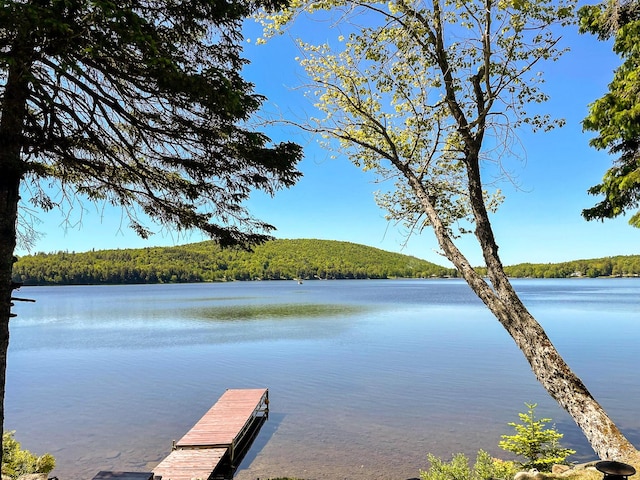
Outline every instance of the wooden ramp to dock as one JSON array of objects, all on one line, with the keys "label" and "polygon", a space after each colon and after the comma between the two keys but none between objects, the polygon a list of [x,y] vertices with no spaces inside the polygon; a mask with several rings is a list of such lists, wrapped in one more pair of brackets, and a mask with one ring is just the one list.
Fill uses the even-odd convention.
[{"label": "wooden ramp to dock", "polygon": [[231,465],[235,464],[237,449],[255,426],[256,421],[265,420],[268,416],[268,389],[228,389],[198,422],[178,441],[174,443],[174,449],[153,471],[154,477],[161,476],[163,480],[208,480],[225,457]]}]

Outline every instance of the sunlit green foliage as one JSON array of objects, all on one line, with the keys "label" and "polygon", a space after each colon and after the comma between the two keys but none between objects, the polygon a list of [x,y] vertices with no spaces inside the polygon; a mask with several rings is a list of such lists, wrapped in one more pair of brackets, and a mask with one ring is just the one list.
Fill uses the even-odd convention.
[{"label": "sunlit green foliage", "polygon": [[[583,215],[587,220],[613,218],[637,208],[640,203],[640,0],[607,0],[602,4],[585,6],[579,10],[581,31],[595,34],[602,40],[614,39],[613,50],[621,57],[622,63],[615,71],[607,93],[590,105],[589,114],[582,123],[586,130],[597,132],[597,136],[589,142],[597,149],[607,149],[613,154],[619,156],[612,167],[605,173],[602,183],[588,189],[591,195],[604,195],[604,199],[591,208],[583,210]],[[631,225],[640,228],[640,210],[628,220]]]},{"label": "sunlit green foliage", "polygon": [[41,253],[20,258],[14,266],[14,280],[28,284],[90,284],[113,283],[164,283],[238,280],[323,279],[382,278],[396,277],[413,278],[455,275],[455,271],[417,258],[345,242],[306,239],[308,240],[275,240],[256,247],[253,252],[237,249],[221,249],[212,242],[204,242],[175,247],[93,251],[82,253],[59,252],[54,254]]},{"label": "sunlit green foliage", "polygon": [[550,472],[552,465],[565,463],[567,457],[575,453],[575,451],[561,447],[559,441],[564,436],[553,428],[549,429],[544,427],[552,420],[548,418],[536,419],[535,412],[536,404],[525,403],[529,411],[519,414],[522,425],[512,422],[507,424],[515,429],[516,435],[502,435],[503,440],[499,442],[499,446],[505,450],[527,459],[521,466],[525,469],[534,469],[544,472]]},{"label": "sunlit green foliage", "polygon": [[[330,40],[322,44],[313,44],[300,37],[300,61],[310,79],[309,95],[320,113],[304,127],[325,135],[327,147],[347,156],[357,166],[377,172],[380,178],[395,182],[377,195],[377,202],[388,211],[390,219],[407,222],[410,232],[435,222],[424,210],[433,207],[449,235],[468,232],[476,221],[470,203],[469,167],[479,159],[489,175],[501,175],[500,160],[516,153],[512,150],[516,129],[526,124],[536,129],[547,129],[563,122],[526,111],[530,104],[543,102],[547,97],[538,87],[542,77],[532,69],[542,59],[557,59],[562,52],[549,25],[571,22],[572,1],[404,1],[294,0],[283,13],[262,17],[269,36],[280,30],[295,17],[323,10],[340,26],[339,33],[326,33]],[[495,210],[503,198],[499,189],[480,188],[474,193],[490,212]],[[483,147],[485,136],[491,137]]]},{"label": "sunlit green foliage", "polygon": [[464,454],[460,453],[454,455],[449,463],[443,461],[439,458],[429,453],[428,458],[431,467],[425,471],[420,470],[420,476],[421,480],[483,480],[496,479],[511,480],[518,470],[513,462],[503,461],[491,457],[487,452],[480,450],[477,455],[475,464],[472,469],[467,458]]},{"label": "sunlit green foliage", "polygon": [[3,452],[2,463],[2,475],[3,479],[6,477],[11,480],[17,479],[21,475],[33,473],[43,473],[47,474],[55,468],[55,459],[51,454],[47,453],[41,456],[37,456],[27,450],[22,450],[21,445],[14,437],[15,432],[14,431],[4,432],[2,448]]}]

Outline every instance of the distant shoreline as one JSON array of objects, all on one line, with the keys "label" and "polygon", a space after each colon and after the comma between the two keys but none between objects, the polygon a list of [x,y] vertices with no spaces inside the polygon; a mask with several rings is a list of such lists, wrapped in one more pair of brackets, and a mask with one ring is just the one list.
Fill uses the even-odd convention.
[{"label": "distant shoreline", "polygon": [[[291,280],[298,281],[353,279],[459,278],[457,270],[439,265],[411,256],[386,251],[363,245],[329,240],[299,239],[295,240],[274,240],[255,247],[253,251],[237,249],[222,249],[212,241],[202,242],[174,247],[153,247],[137,249],[105,250],[77,253],[61,252],[49,254],[41,253],[22,257],[14,264],[13,281],[25,285],[93,285],[201,283],[239,281]],[[506,274],[513,278],[599,278],[640,277],[640,254],[548,264],[524,263],[505,267]],[[486,275],[486,267],[475,269],[480,275]]]},{"label": "distant shoreline", "polygon": [[[23,284],[20,288],[28,287],[59,286],[110,286],[161,285],[204,284],[240,283],[261,282],[294,282],[298,280],[294,279],[253,279],[251,280],[221,280],[207,281],[185,282],[125,283],[59,283],[37,284]],[[364,281],[379,280],[383,281],[404,280],[420,280],[424,281],[443,280],[452,280],[465,281],[460,277],[431,277],[427,278],[403,277],[388,277],[386,278],[342,278],[320,279],[305,279],[304,282],[341,281]],[[623,275],[621,276],[602,276],[594,277],[576,276],[551,278],[535,277],[516,277],[510,276],[509,279],[520,280],[582,280],[605,279],[631,279],[640,278],[640,275]]]}]

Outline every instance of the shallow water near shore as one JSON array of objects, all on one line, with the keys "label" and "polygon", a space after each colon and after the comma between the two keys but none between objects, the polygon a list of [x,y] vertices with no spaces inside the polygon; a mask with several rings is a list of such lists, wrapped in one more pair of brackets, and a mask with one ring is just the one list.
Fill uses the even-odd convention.
[{"label": "shallow water near shore", "polygon": [[[100,470],[148,471],[170,452],[172,440],[180,438],[228,388],[270,388],[271,416],[235,475],[237,480],[287,476],[311,479],[405,479],[417,477],[429,451],[444,458],[461,451],[473,458],[480,448],[496,456],[507,457],[496,445],[528,401],[538,403],[537,414],[551,418],[564,436],[563,444],[578,451],[573,460],[593,459],[592,451],[573,422],[540,387],[514,342],[461,280],[378,280],[368,281],[253,282],[249,283],[115,286],[24,287],[19,295],[37,300],[16,305],[17,318],[12,319],[7,378],[5,429],[14,430],[23,447],[37,453],[52,452],[58,461],[54,474],[61,480],[89,480]],[[515,280],[516,289],[574,370],[634,444],[640,447],[640,377],[638,366],[640,335],[640,279],[578,279],[570,280]]]}]

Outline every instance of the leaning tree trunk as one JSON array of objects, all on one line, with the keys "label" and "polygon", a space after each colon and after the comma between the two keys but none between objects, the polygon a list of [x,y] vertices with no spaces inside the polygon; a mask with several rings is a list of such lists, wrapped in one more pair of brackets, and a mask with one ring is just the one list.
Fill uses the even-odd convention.
[{"label": "leaning tree trunk", "polygon": [[547,391],[571,416],[582,431],[596,453],[601,459],[614,460],[628,460],[637,453],[635,448],[625,437],[594,398],[577,375],[568,366],[548,337],[545,331],[524,306],[505,276],[503,280],[503,288],[497,294],[499,298],[488,306],[514,340],[529,363],[537,379]]},{"label": "leaning tree trunk", "polygon": [[[24,62],[20,60],[30,58],[29,49],[13,48],[14,61],[10,66],[4,90],[1,108],[0,133],[0,184],[0,434],[4,434],[4,408],[7,356],[9,341],[9,321],[11,317],[12,293],[17,286],[12,281],[12,271],[16,241],[16,227],[18,215],[19,191],[23,170],[21,156],[23,141],[23,127],[29,90],[28,79],[28,60]],[[2,452],[0,448],[0,464],[2,460]]]},{"label": "leaning tree trunk", "polygon": [[536,378],[553,398],[568,412],[582,431],[596,453],[601,459],[614,460],[628,460],[634,458],[638,453],[636,449],[625,437],[594,398],[580,379],[569,367],[550,340],[544,330],[523,304],[507,277],[498,254],[498,250],[484,202],[477,155],[467,158],[468,187],[476,226],[475,234],[482,249],[489,279],[493,288],[489,288],[485,282],[470,282],[472,273],[468,270],[462,273],[474,291],[484,302],[511,336],[529,363]]},{"label": "leaning tree trunk", "polygon": [[409,182],[431,224],[444,254],[454,265],[478,297],[482,300],[511,336],[529,363],[537,379],[547,391],[571,416],[582,431],[596,453],[602,459],[638,462],[638,451],[624,436],[593,397],[580,379],[569,367],[554,346],[543,329],[522,303],[506,275],[498,255],[498,251],[484,203],[479,180],[479,171],[472,164],[469,174],[469,190],[476,223],[476,236],[481,246],[487,267],[490,285],[477,273],[454,243],[446,226],[439,217],[432,199],[419,179],[408,169],[399,167]]},{"label": "leaning tree trunk", "polygon": [[480,296],[489,299],[485,303],[511,336],[529,363],[536,378],[553,398],[568,412],[582,431],[596,453],[601,459],[614,460],[628,460],[637,454],[635,447],[628,441],[594,398],[577,375],[569,367],[550,340],[544,330],[522,303],[505,275],[501,281],[501,288],[487,296],[487,292],[476,293]]}]

